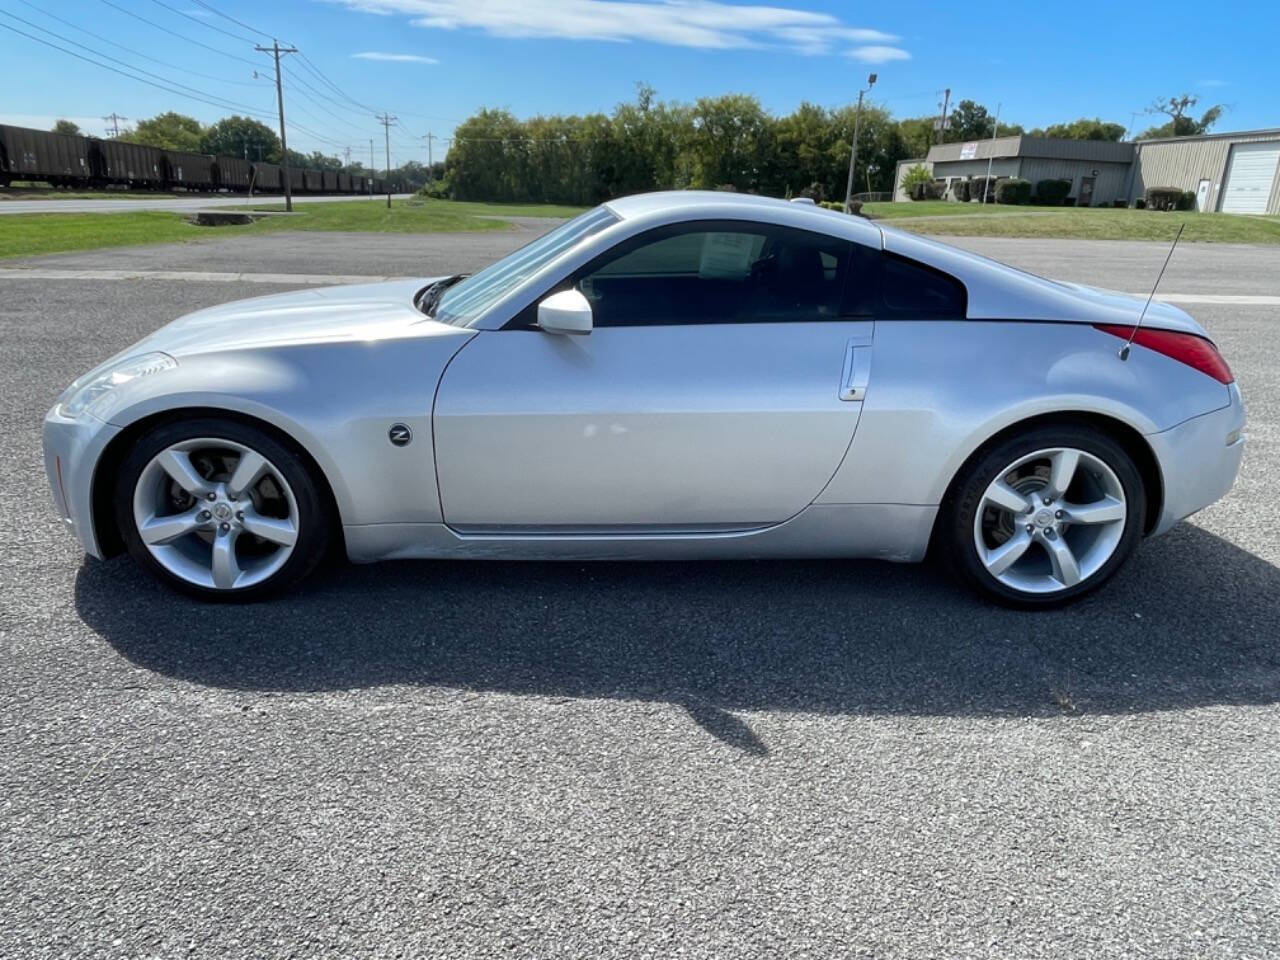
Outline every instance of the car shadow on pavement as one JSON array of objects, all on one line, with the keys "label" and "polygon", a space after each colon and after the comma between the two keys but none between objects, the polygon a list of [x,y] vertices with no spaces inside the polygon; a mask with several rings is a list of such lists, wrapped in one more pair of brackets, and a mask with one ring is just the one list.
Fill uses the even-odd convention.
[{"label": "car shadow on pavement", "polygon": [[141,667],[198,684],[254,691],[318,691],[406,683],[544,696],[657,700],[681,704],[707,732],[750,753],[768,752],[733,711],[775,710],[857,714],[1004,715],[1135,712],[1218,704],[1260,704],[1280,701],[1280,568],[1196,527],[1186,524],[1142,547],[1132,563],[1100,593],[1064,610],[1028,614],[988,605],[932,567],[862,562],[549,563],[411,562],[335,568],[279,601],[246,605],[212,605],[186,599],[152,582],[126,558],[83,564],[74,587],[79,617],[123,655]]}]

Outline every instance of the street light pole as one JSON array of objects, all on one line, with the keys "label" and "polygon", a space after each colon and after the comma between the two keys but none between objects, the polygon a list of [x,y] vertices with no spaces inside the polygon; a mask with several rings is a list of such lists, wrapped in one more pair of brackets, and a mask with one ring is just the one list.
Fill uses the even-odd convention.
[{"label": "street light pole", "polygon": [[855,118],[855,127],[849,165],[846,194],[844,208],[846,213],[851,213],[852,197],[857,148],[859,136],[860,119],[864,94],[870,91],[877,79],[877,75],[873,73],[868,76],[867,89],[859,91],[857,107]]}]

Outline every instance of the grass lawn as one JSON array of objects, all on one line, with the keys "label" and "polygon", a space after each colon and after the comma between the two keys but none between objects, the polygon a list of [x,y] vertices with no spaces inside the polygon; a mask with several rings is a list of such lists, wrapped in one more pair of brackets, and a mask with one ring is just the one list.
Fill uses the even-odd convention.
[{"label": "grass lawn", "polygon": [[983,216],[1013,214],[1024,214],[1031,210],[1044,212],[1047,208],[1037,208],[1009,205],[986,204],[965,204],[940,200],[893,202],[864,204],[861,212],[875,219],[900,219],[920,217],[963,216]]},{"label": "grass lawn", "polygon": [[[28,214],[0,215],[0,258],[143,244],[182,241],[210,235],[210,228],[201,228],[190,225],[178,214],[164,212],[140,211],[135,213],[105,214]],[[227,227],[229,231],[243,232],[254,227]]]},{"label": "grass lawn", "polygon": [[[245,233],[259,233],[286,230],[406,233],[471,232],[509,229],[510,224],[489,215],[528,216],[569,216],[578,209],[545,206],[464,204],[437,200],[415,205],[396,200],[388,211],[384,199],[337,203],[296,202],[294,216],[268,218],[246,226],[197,227],[187,222],[184,214],[155,211],[102,214],[21,214],[0,216],[0,258],[4,258],[152,243],[180,242]],[[283,204],[251,208],[283,210]]]},{"label": "grass lawn", "polygon": [[[254,230],[345,231],[399,233],[470,232],[507,229],[511,225],[501,220],[479,215],[485,211],[465,209],[471,205],[442,201],[412,203],[394,199],[389,210],[384,197],[365,201],[335,202],[311,202],[295,199],[293,215],[268,218],[254,225]],[[255,204],[244,209],[271,211],[284,211],[284,203],[273,202],[269,204]],[[508,215],[535,215],[516,213],[513,206]],[[224,207],[219,209],[225,211],[238,208]]]},{"label": "grass lawn", "polygon": [[917,233],[941,236],[974,236],[1119,240],[1141,240],[1171,242],[1181,224],[1186,223],[1183,242],[1280,244],[1280,217],[1242,216],[1222,213],[1170,212],[1107,208],[1054,208],[950,203],[943,200],[868,205],[862,209],[869,215]]}]

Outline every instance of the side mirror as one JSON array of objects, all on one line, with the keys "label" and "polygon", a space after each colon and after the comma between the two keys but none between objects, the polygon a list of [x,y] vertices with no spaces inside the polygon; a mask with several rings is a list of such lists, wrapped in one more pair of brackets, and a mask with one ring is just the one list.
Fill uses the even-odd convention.
[{"label": "side mirror", "polygon": [[557,334],[571,334],[578,335],[589,334],[593,328],[593,318],[590,304],[584,295],[576,289],[570,289],[552,295],[539,302],[537,310],[537,325],[545,332]]}]

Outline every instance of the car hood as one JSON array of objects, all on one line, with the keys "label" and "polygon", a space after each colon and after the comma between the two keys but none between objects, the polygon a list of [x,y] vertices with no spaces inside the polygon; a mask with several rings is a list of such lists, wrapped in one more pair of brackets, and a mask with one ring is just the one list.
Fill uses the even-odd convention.
[{"label": "car hood", "polygon": [[176,356],[222,350],[310,342],[374,340],[403,335],[424,316],[414,305],[415,295],[438,278],[421,278],[369,284],[315,288],[236,301],[190,313],[164,326],[132,347],[129,352],[160,351]]}]

